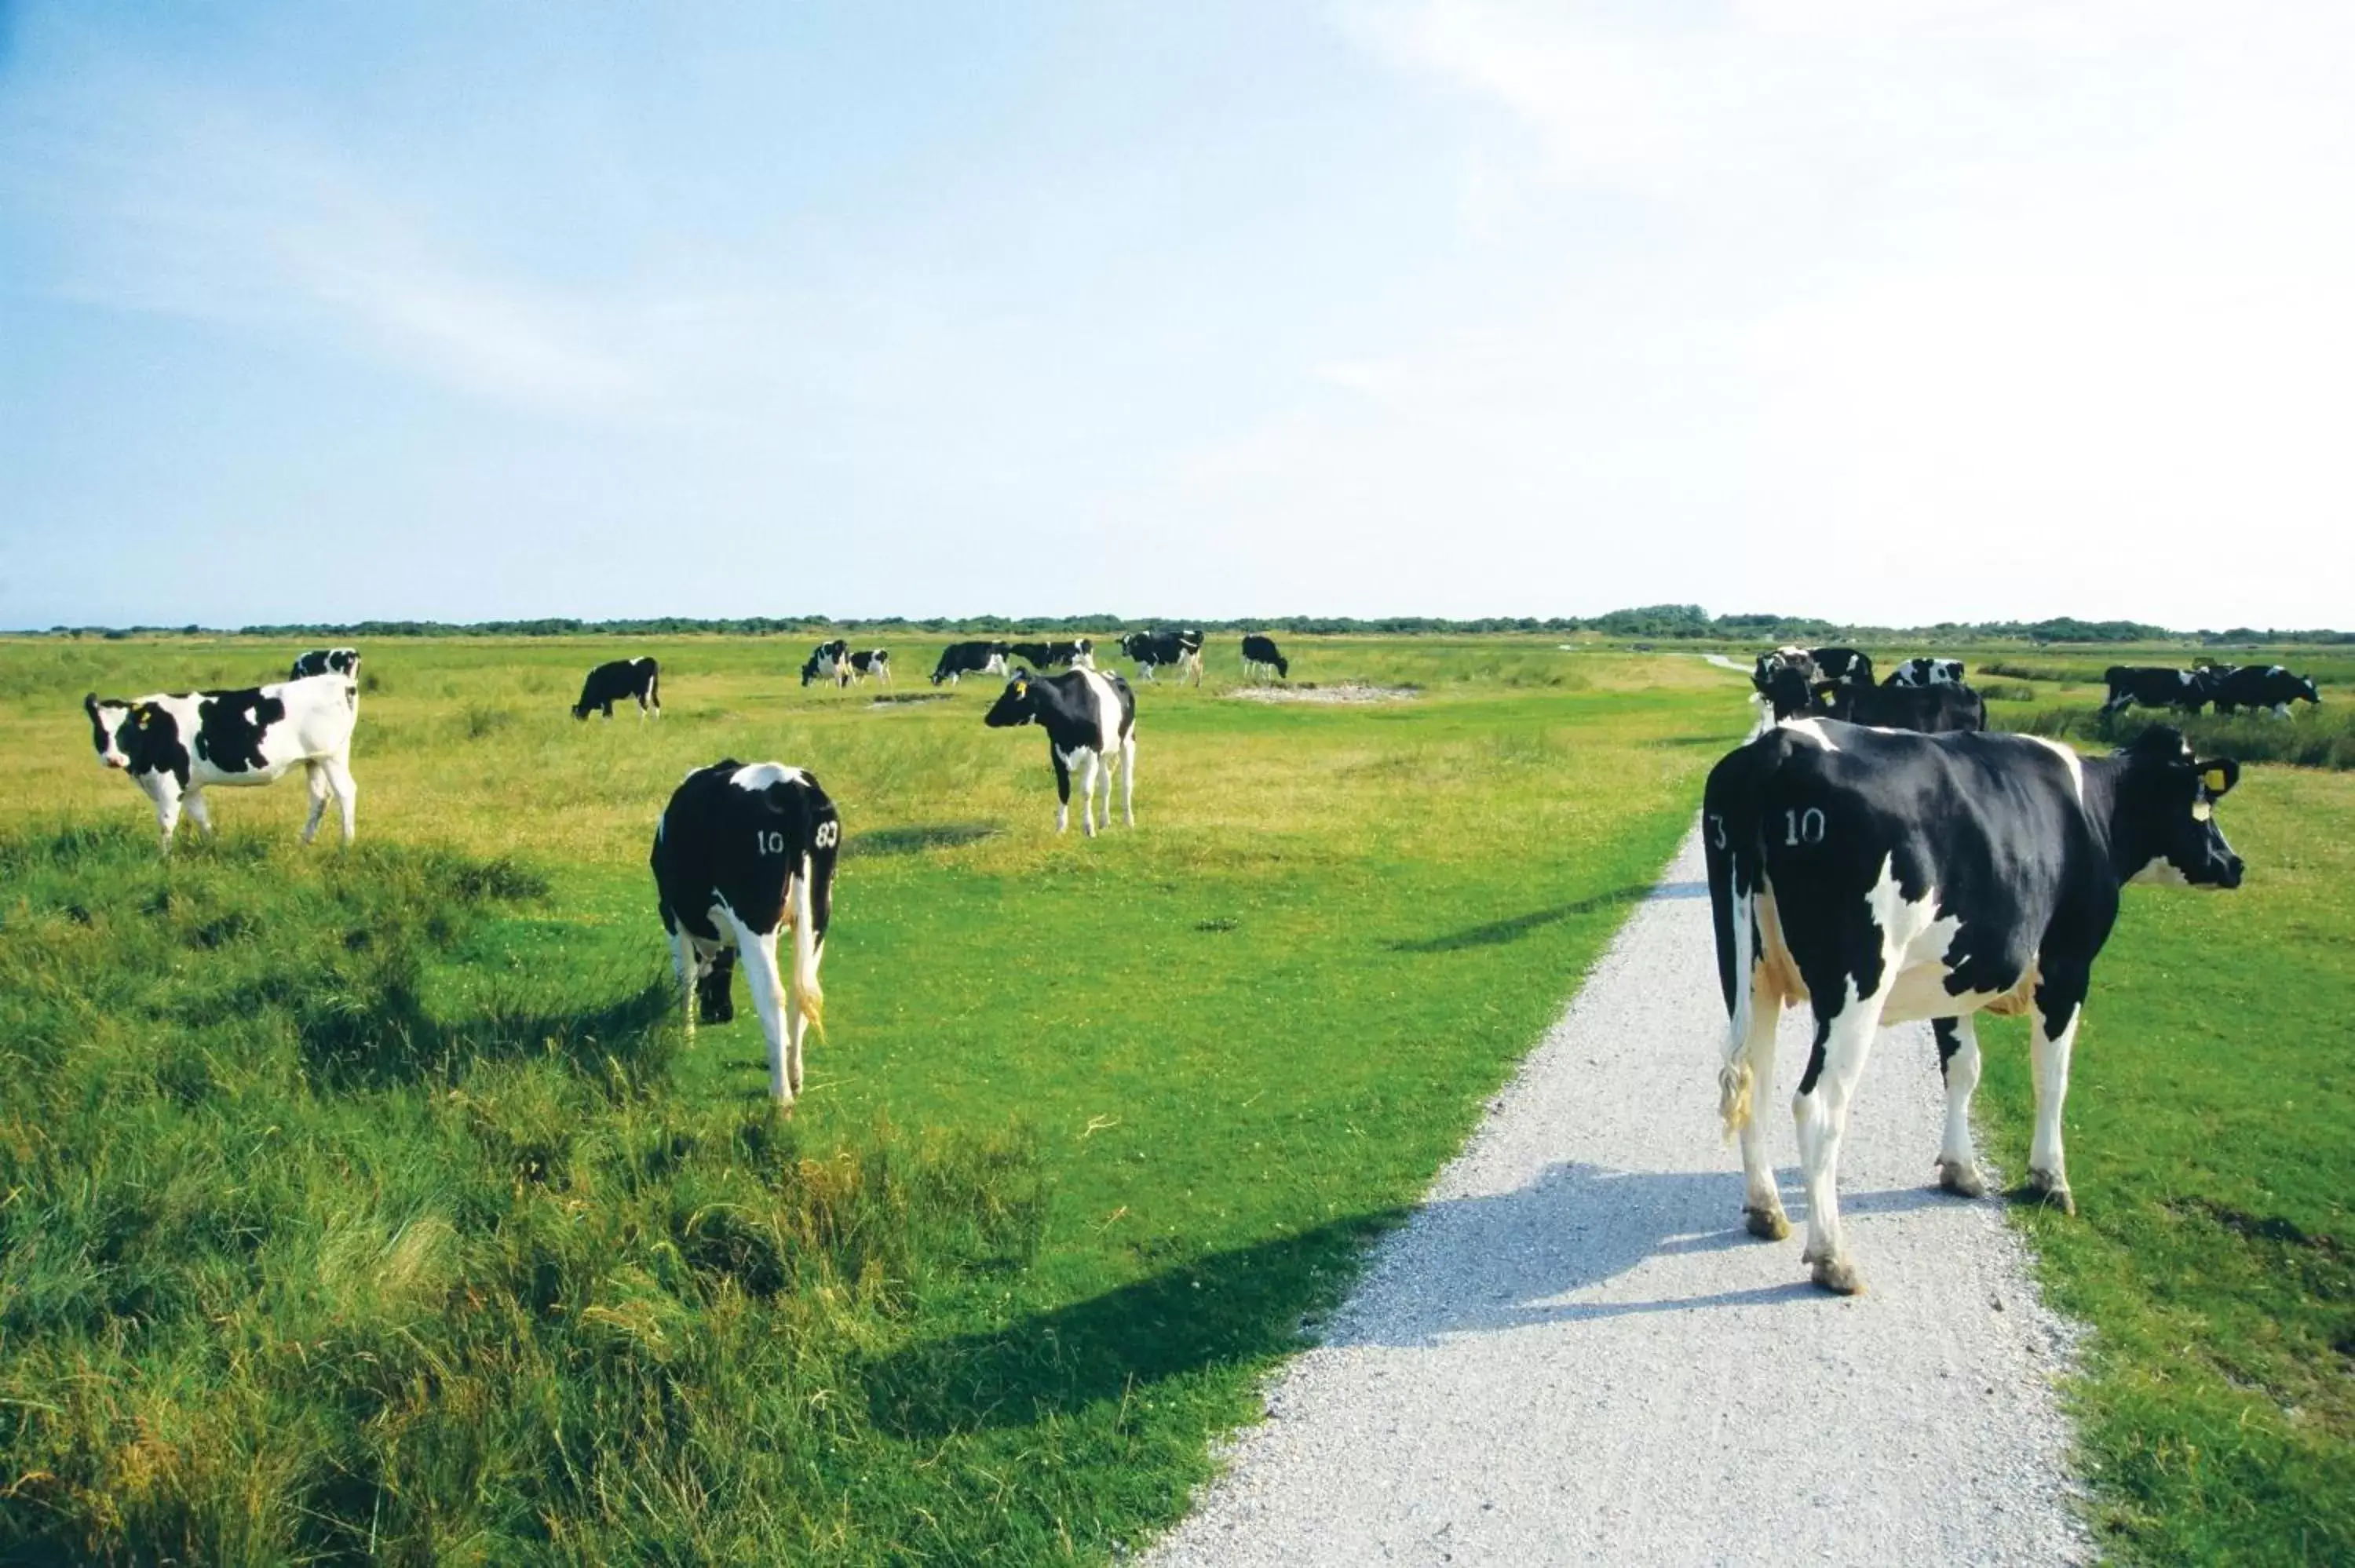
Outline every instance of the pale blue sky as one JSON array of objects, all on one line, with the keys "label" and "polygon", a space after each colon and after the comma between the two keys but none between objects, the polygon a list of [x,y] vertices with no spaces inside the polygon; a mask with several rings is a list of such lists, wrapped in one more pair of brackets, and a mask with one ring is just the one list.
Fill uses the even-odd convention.
[{"label": "pale blue sky", "polygon": [[1570,614],[1665,599],[1887,622],[2073,613],[2211,626],[2355,624],[2355,15],[2343,6],[1810,0],[1783,5],[1354,0],[1325,5],[714,6],[0,3],[0,625],[643,614]]}]

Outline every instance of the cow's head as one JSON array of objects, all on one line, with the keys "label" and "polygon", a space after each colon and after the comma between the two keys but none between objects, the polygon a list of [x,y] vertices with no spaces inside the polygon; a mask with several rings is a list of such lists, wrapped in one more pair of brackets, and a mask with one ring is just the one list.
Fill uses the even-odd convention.
[{"label": "cow's head", "polygon": [[2318,705],[2319,701],[2318,683],[2312,677],[2300,677],[2296,679],[2300,695],[2308,702]]},{"label": "cow's head", "polygon": [[823,672],[820,659],[815,655],[805,662],[800,672],[801,685],[806,687],[821,677]]},{"label": "cow's head", "polygon": [[2131,880],[2232,889],[2241,885],[2245,865],[2224,838],[2213,814],[2213,804],[2238,783],[2238,763],[2230,758],[2199,758],[2179,731],[2162,725],[2145,732],[2120,754],[2128,764],[2120,782],[2113,840]]},{"label": "cow's head", "polygon": [[1035,700],[1032,694],[1034,680],[1028,671],[1018,671],[985,717],[985,724],[990,727],[1014,727],[1032,723],[1035,717]]},{"label": "cow's head", "polygon": [[1133,661],[1145,659],[1150,649],[1151,639],[1149,634],[1141,632],[1123,634],[1118,643],[1124,656]]},{"label": "cow's head", "polygon": [[115,768],[128,768],[131,759],[129,752],[123,744],[123,728],[131,716],[131,705],[118,701],[101,701],[94,693],[85,696],[85,709],[93,726],[93,743],[100,759],[104,766]]},{"label": "cow's head", "polygon": [[[1808,673],[1788,664],[1779,664],[1753,681],[1776,720],[1801,716],[1816,711],[1816,683],[1811,683]],[[1822,683],[1827,688],[1835,683]]]}]

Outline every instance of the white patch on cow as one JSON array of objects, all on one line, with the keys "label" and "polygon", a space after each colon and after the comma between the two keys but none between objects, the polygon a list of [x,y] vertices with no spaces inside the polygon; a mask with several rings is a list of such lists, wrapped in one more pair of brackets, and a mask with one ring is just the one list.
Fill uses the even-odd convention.
[{"label": "white patch on cow", "polygon": [[765,762],[740,767],[730,777],[730,782],[735,787],[749,792],[760,793],[778,784],[802,782],[805,777],[804,770],[796,767],[773,762]]},{"label": "white patch on cow", "polygon": [[2175,886],[2187,886],[2190,883],[2181,871],[2163,854],[2155,856],[2143,867],[2127,879],[2132,883],[2148,885]]},{"label": "white patch on cow", "polygon": [[2024,736],[2045,747],[2062,759],[2069,773],[2075,800],[2082,809],[2084,801],[2083,759],[2073,748],[2062,742],[2042,736]]},{"label": "white patch on cow", "polygon": [[1779,721],[1777,727],[1798,734],[1813,741],[1828,751],[1837,752],[1840,749],[1823,729],[1819,720],[1807,717],[1795,717]]}]

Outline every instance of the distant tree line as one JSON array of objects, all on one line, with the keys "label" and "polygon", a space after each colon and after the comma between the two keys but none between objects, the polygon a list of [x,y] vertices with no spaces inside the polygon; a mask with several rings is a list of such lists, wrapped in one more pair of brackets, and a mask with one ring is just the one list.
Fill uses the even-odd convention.
[{"label": "distant tree line", "polygon": [[[1760,612],[1711,615],[1699,604],[1663,604],[1613,610],[1594,617],[1488,617],[1481,618],[1290,616],[1222,620],[1090,615],[1054,617],[978,616],[837,620],[822,615],[721,619],[667,617],[593,620],[559,617],[459,623],[428,620],[374,620],[244,626],[236,634],[278,640],[337,639],[357,641],[460,635],[517,637],[725,635],[735,636],[800,636],[854,627],[880,633],[895,630],[948,635],[998,636],[1013,633],[1119,632],[1184,626],[1221,632],[1261,631],[1303,634],[1460,635],[1489,633],[1560,634],[1587,632],[1636,641],[1716,641],[1738,643],[1907,641],[1929,645],[1988,641],[2091,644],[2176,641],[2206,644],[2355,644],[2355,631],[2239,628],[2186,632],[2131,620],[2088,621],[2069,616],[2033,621],[1943,622],[1909,628],[1843,624],[1814,618]],[[120,639],[144,634],[205,635],[214,629],[185,627],[51,627],[49,635]]]}]

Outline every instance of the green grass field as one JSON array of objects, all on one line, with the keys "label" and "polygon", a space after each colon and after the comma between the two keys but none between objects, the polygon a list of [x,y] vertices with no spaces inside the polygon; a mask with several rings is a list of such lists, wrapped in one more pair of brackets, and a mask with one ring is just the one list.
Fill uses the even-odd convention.
[{"label": "green grass field", "polygon": [[[299,850],[300,785],[214,794],[223,837],[156,859],[145,800],[93,761],[79,697],[272,678],[292,649],[241,641],[0,641],[0,1562],[1099,1562],[1176,1516],[1216,1434],[1254,1414],[1253,1385],[1346,1285],[1363,1242],[1413,1201],[1685,830],[1703,771],[1747,726],[1742,680],[1686,655],[1636,656],[1504,638],[1287,641],[1298,683],[1415,685],[1412,701],[1347,707],[1233,701],[1234,651],[1219,649],[1205,689],[1141,688],[1138,829],[1057,840],[1042,739],[980,726],[992,680],[931,701],[932,643],[894,643],[904,703],[797,685],[804,640],[662,641],[667,718],[576,724],[565,713],[587,664],[641,648],[607,640],[390,641],[368,649],[358,851]],[[2076,1399],[2105,1540],[2131,1561],[2312,1562],[2355,1556],[2355,1278],[2349,1265],[2348,882],[2355,844],[2355,777],[2269,765],[2251,769],[2222,814],[2252,874],[2233,895],[2135,889],[2088,1005],[2068,1119],[2079,1219],[2022,1210],[2055,1303],[2096,1326]],[[842,805],[847,842],[805,1098],[789,1119],[768,1107],[756,1025],[679,1034],[645,858],[654,814],[686,768],[727,755],[805,763]],[[2117,653],[2013,654],[1997,722],[2065,730]],[[1988,1023],[1990,1152],[2020,1168],[2030,1093],[2018,1027]]]},{"label": "green grass field", "polygon": [[[1103,1556],[1176,1515],[1216,1433],[1252,1414],[1253,1381],[1336,1297],[1365,1238],[1409,1203],[1550,1016],[1682,832],[1701,773],[1744,724],[1735,680],[1692,659],[1630,660],[1518,642],[1296,643],[1295,679],[1418,684],[1423,695],[1385,706],[1258,705],[1220,696],[1231,649],[1203,691],[1144,688],[1136,831],[1057,840],[1043,740],[980,726],[994,681],[911,704],[798,687],[798,641],[662,644],[667,717],[578,725],[565,714],[581,671],[613,644],[420,642],[370,648],[359,740],[361,852],[299,851],[300,787],[214,795],[223,837],[157,863],[144,800],[93,761],[79,696],[268,678],[287,651],[237,642],[25,643],[0,649],[6,1111],[0,1118],[0,1552],[146,1560],[1024,1562]],[[828,1030],[790,1120],[766,1108],[755,1025],[677,1036],[645,859],[653,817],[685,768],[726,755],[806,763],[844,808],[847,842],[826,969]],[[908,694],[932,648],[895,648]]]}]

